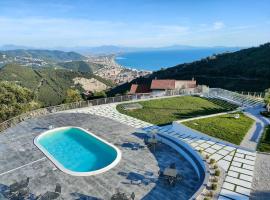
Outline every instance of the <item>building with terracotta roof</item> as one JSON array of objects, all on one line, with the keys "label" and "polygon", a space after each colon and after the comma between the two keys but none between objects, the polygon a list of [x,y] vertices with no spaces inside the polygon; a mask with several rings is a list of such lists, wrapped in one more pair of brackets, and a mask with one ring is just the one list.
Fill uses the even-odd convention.
[{"label": "building with terracotta roof", "polygon": [[151,90],[155,95],[164,93],[167,91],[182,91],[183,93],[187,93],[194,92],[197,87],[197,85],[196,80],[192,79],[193,80],[174,80],[170,79],[164,80],[160,80],[154,79],[156,80],[152,80],[152,83],[150,88]]},{"label": "building with terracotta roof", "polygon": [[167,91],[175,91],[179,92],[188,93],[194,92],[197,87],[197,85],[196,80],[192,79],[193,80],[179,80],[167,79],[163,79],[157,80],[159,79],[155,79],[151,81],[151,86],[146,85],[142,84],[132,84],[131,87],[129,94],[144,93],[149,93],[151,92],[156,95],[162,94],[166,92]]}]

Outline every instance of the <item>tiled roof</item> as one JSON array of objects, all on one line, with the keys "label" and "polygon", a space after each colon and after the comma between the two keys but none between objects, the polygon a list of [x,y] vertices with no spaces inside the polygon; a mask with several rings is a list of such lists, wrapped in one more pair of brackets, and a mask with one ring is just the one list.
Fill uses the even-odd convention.
[{"label": "tiled roof", "polygon": [[151,89],[175,89],[175,80],[152,80],[151,87]]}]

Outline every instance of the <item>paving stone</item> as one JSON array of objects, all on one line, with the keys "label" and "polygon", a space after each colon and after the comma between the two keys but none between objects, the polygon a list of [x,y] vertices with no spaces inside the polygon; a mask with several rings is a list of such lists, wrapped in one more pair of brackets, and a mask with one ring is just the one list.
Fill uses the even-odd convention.
[{"label": "paving stone", "polygon": [[227,161],[231,161],[233,158],[233,156],[228,155],[223,158],[223,159]]},{"label": "paving stone", "polygon": [[215,144],[215,142],[211,141],[209,141],[205,142],[211,145],[211,146]]},{"label": "paving stone", "polygon": [[228,176],[225,178],[226,183],[227,182],[229,182],[237,185],[242,186],[246,188],[251,188],[251,183],[247,181],[242,180]]},{"label": "paving stone", "polygon": [[255,161],[256,157],[248,155],[247,154],[245,158],[249,160]]},{"label": "paving stone", "polygon": [[226,189],[229,190],[234,191],[235,185],[227,182],[224,182],[223,186],[221,187]]},{"label": "paving stone", "polygon": [[219,160],[218,163],[220,167],[221,167],[226,171],[228,171],[230,164],[230,162],[223,160]]},{"label": "paving stone", "polygon": [[246,154],[251,156],[256,157],[256,153],[248,151],[243,150],[241,149],[237,149],[238,154],[239,153]]},{"label": "paving stone", "polygon": [[216,152],[216,150],[211,148],[208,148],[204,150],[206,152],[212,154]]},{"label": "paving stone", "polygon": [[230,171],[228,173],[229,176],[235,177],[233,178],[238,178],[239,174],[238,172]]},{"label": "paving stone", "polygon": [[206,143],[204,143],[199,146],[203,148],[208,148],[210,145]]},{"label": "paving stone", "polygon": [[243,194],[247,196],[250,196],[250,189],[245,188],[240,186],[236,186],[236,190],[235,191],[239,193]]},{"label": "paving stone", "polygon": [[245,169],[240,168],[232,166],[231,166],[229,170],[230,170],[241,173],[248,175],[253,176],[253,171],[252,171]]},{"label": "paving stone", "polygon": [[249,200],[249,197],[246,196],[232,191],[224,189],[222,189],[220,193],[221,195],[227,197],[231,199],[238,200]]},{"label": "paving stone", "polygon": [[222,149],[223,150],[220,150],[216,153],[223,155],[224,156],[229,154],[230,152],[226,150]]},{"label": "paving stone", "polygon": [[254,170],[254,166],[249,165],[245,164],[244,163],[242,168],[247,169],[253,171]]},{"label": "paving stone", "polygon": [[240,158],[244,158],[245,156],[245,154],[235,153],[235,156]]},{"label": "paving stone", "polygon": [[219,150],[223,148],[223,146],[216,144],[210,147],[217,150]]},{"label": "paving stone", "polygon": [[223,148],[226,150],[231,151],[235,150],[235,148],[230,146],[227,146]]},{"label": "paving stone", "polygon": [[240,177],[239,178],[243,180],[245,180],[251,182],[252,182],[252,176],[244,175],[245,174],[240,174]]},{"label": "paving stone", "polygon": [[230,164],[233,166],[241,168],[242,164],[242,163],[234,161]]},{"label": "paving stone", "polygon": [[211,155],[211,158],[216,159],[214,160],[219,161],[222,157],[223,159],[223,156],[218,154],[215,154]]},{"label": "paving stone", "polygon": [[254,163],[256,162],[252,161],[240,158],[236,157],[235,158],[234,156],[233,161],[237,161],[238,162],[247,164],[252,165],[256,164]]}]

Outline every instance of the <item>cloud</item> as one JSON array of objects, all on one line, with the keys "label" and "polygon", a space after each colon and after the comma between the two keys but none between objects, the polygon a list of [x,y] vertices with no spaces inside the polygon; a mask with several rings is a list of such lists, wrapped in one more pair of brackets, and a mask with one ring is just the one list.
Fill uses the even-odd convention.
[{"label": "cloud", "polygon": [[225,24],[223,22],[219,21],[215,22],[214,21],[213,28],[215,30],[219,30],[224,28],[225,26]]},{"label": "cloud", "polygon": [[101,21],[81,19],[55,18],[36,18],[32,17],[24,18],[6,18],[0,16],[1,31],[0,34],[0,43],[13,43],[26,45],[39,46],[41,44],[45,45],[66,46],[90,45],[91,46],[107,44],[130,45],[138,46],[147,45],[162,45],[169,41],[177,40],[177,38],[188,33],[189,27],[185,26],[175,25],[154,24],[148,23],[127,23],[115,21]]}]

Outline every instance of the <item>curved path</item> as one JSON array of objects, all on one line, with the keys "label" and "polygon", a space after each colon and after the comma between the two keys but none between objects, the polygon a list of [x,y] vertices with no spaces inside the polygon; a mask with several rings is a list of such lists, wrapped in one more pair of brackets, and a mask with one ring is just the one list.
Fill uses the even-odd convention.
[{"label": "curved path", "polygon": [[270,124],[270,120],[260,115],[260,111],[264,109],[262,107],[258,107],[256,108],[251,108],[247,109],[244,113],[251,118],[255,120],[255,122],[253,126],[250,130],[246,135],[242,142],[241,142],[240,146],[242,146],[250,149],[256,151],[257,145],[259,141],[264,130],[264,127]]}]

